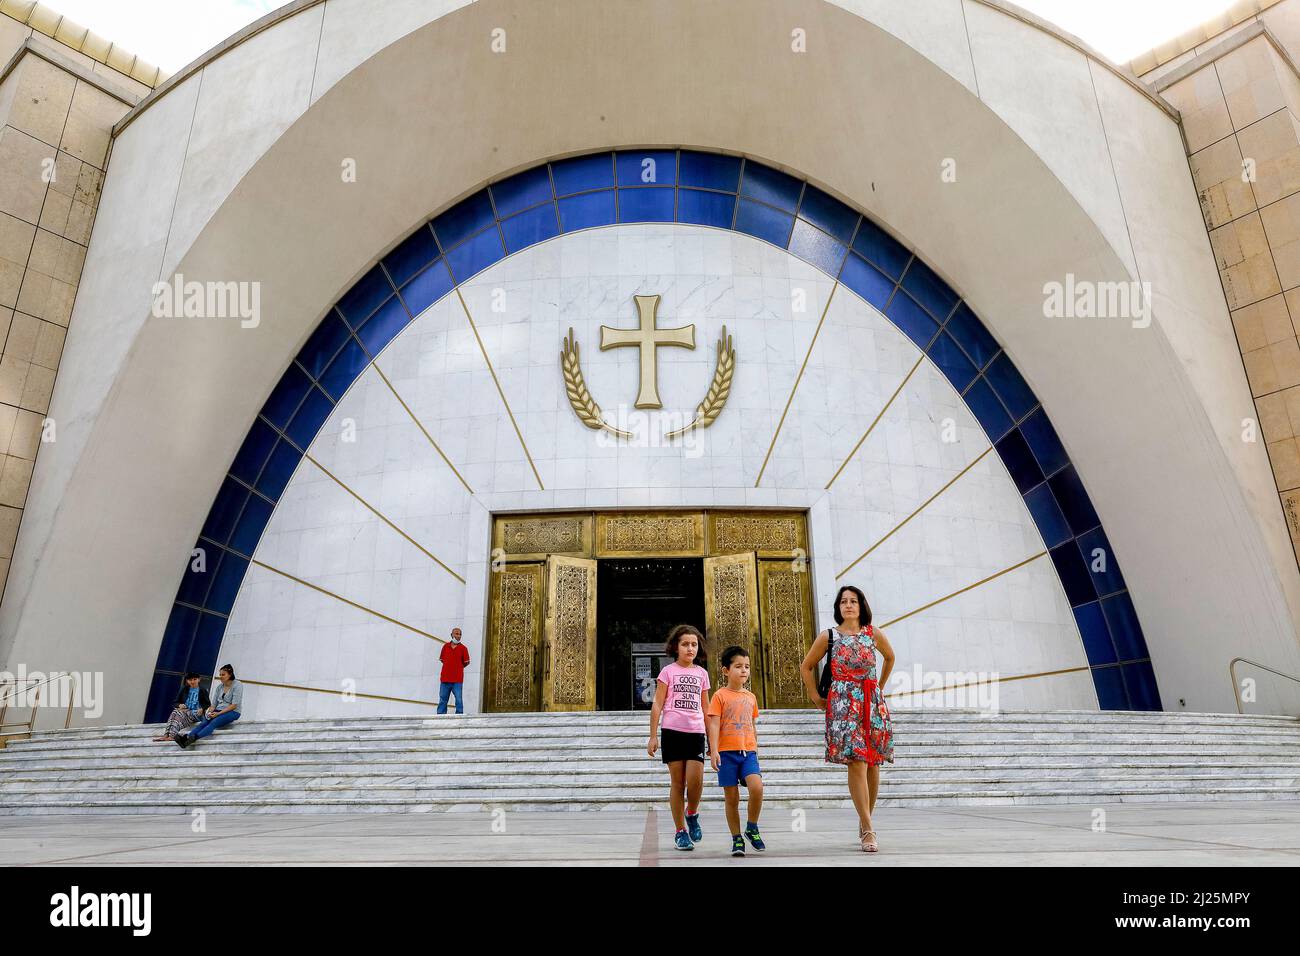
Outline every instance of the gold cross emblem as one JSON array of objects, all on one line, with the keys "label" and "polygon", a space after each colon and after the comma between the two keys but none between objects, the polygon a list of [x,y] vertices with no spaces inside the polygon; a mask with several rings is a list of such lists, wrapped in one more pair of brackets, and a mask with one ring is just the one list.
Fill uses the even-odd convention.
[{"label": "gold cross emblem", "polygon": [[657,388],[657,348],[667,346],[695,349],[695,325],[668,329],[658,329],[656,325],[660,295],[634,295],[639,313],[639,328],[627,330],[601,326],[600,350],[636,345],[640,350],[640,384],[635,408],[662,408]]}]

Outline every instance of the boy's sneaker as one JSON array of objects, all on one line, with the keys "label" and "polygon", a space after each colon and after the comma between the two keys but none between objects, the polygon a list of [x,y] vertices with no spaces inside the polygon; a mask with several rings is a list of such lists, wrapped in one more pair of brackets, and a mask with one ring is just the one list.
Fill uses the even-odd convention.
[{"label": "boy's sneaker", "polygon": [[699,820],[699,813],[693,815],[687,814],[685,818],[689,832],[690,839],[697,844],[702,842],[703,835]]},{"label": "boy's sneaker", "polygon": [[676,849],[681,850],[690,851],[694,849],[694,845],[690,838],[686,829],[676,830],[675,841],[675,845]]},{"label": "boy's sneaker", "polygon": [[748,823],[745,832],[745,836],[756,851],[765,851],[765,844],[760,835],[757,824]]},{"label": "boy's sneaker", "polygon": [[731,856],[736,857],[744,857],[746,852],[744,838],[740,835],[733,835],[732,840]]}]

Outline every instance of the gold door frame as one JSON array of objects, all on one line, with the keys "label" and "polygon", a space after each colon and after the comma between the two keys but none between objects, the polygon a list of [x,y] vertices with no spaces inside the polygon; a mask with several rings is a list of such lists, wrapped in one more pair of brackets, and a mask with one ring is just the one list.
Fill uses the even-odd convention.
[{"label": "gold door frame", "polygon": [[546,605],[543,646],[544,660],[541,688],[541,704],[544,711],[590,711],[596,708],[596,560],[553,555],[546,559]]},{"label": "gold door frame", "polygon": [[[731,642],[750,649],[754,691],[762,707],[804,707],[801,680],[795,697],[797,673],[785,674],[802,641],[806,650],[814,631],[806,511],[729,509],[633,509],[494,515],[492,530],[484,705],[486,711],[591,710],[595,708],[596,608],[596,559],[703,557],[705,570],[705,630],[711,680],[717,687],[718,655]],[[525,653],[531,653],[531,684],[525,693],[520,684],[526,670]],[[782,569],[801,567],[798,579],[787,576]],[[567,590],[559,585],[560,577],[568,577]]]}]

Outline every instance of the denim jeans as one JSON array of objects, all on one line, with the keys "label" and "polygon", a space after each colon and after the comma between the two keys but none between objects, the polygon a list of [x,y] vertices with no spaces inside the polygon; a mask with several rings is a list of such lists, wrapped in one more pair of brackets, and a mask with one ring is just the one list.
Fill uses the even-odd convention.
[{"label": "denim jeans", "polygon": [[240,715],[239,711],[228,711],[210,719],[205,718],[196,726],[188,732],[191,739],[197,740],[211,734],[214,730],[227,725],[239,719]]},{"label": "denim jeans", "polygon": [[463,682],[440,682],[439,704],[437,714],[446,714],[450,695],[455,693],[456,714],[463,714]]}]

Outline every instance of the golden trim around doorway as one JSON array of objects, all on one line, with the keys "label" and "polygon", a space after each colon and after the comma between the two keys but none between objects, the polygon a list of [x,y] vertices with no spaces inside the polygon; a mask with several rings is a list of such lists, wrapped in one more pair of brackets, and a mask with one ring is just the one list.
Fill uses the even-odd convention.
[{"label": "golden trim around doorway", "polygon": [[616,509],[565,512],[561,511],[494,515],[491,536],[492,561],[499,562],[541,562],[551,555],[590,558],[657,558],[708,557],[754,550],[760,558],[808,559],[808,511],[793,509],[749,509],[732,507],[713,509]]}]

